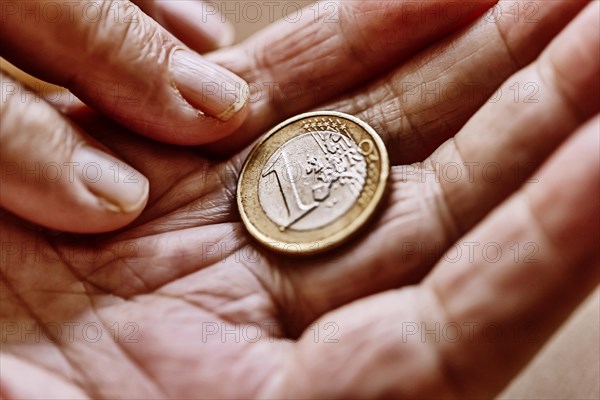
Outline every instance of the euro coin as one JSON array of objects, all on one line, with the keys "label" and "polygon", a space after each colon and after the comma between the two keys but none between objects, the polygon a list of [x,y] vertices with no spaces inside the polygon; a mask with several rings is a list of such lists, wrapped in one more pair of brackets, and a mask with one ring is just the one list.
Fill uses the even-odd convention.
[{"label": "euro coin", "polygon": [[379,136],[369,125],[357,118],[340,112],[322,111],[298,115],[276,126],[257,143],[250,153],[240,173],[237,189],[237,202],[242,221],[250,234],[263,245],[277,252],[297,254],[319,253],[337,246],[346,241],[366,225],[377,209],[384,195],[389,174],[389,159],[383,142]]}]

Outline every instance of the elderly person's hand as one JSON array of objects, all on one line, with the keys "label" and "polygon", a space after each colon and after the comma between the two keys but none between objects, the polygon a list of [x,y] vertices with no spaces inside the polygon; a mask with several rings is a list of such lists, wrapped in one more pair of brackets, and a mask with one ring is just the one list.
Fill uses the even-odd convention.
[{"label": "elderly person's hand", "polygon": [[[325,17],[313,22],[311,15],[297,23],[279,23],[236,47],[215,52],[208,57],[244,77],[253,89],[248,119],[231,138],[200,150],[167,146],[127,132],[92,114],[71,109],[70,117],[148,178],[151,189],[147,208],[131,226],[114,234],[84,236],[43,231],[6,212],[2,217],[2,321],[1,394],[7,397],[176,398],[249,398],[490,397],[511,379],[598,281],[599,194],[598,116],[600,66],[599,3],[583,1],[509,1],[500,2],[495,13],[478,17],[479,10],[471,10],[475,21],[452,33],[468,16],[451,24],[442,2],[421,2],[417,14],[402,1],[341,2],[336,23]],[[356,239],[332,253],[302,260],[278,256],[254,244],[242,225],[235,207],[236,178],[249,147],[233,155],[239,141],[249,143],[285,116],[319,107],[348,112],[368,121],[382,135],[393,162],[389,196],[376,220]],[[204,157],[217,151],[228,154],[223,162]],[[257,92],[268,85],[273,91]]]},{"label": "elderly person's hand", "polygon": [[[243,80],[224,68],[205,59],[196,52],[210,50],[232,39],[231,30],[208,5],[197,1],[139,1],[140,5],[193,48],[188,47],[132,3],[125,1],[3,1],[0,5],[1,34],[0,43],[1,55],[23,69],[56,84],[64,86],[91,107],[138,133],[165,142],[181,144],[204,144],[224,137],[240,126],[246,116],[247,86]],[[10,76],[2,73],[2,98],[0,103],[2,188],[0,206],[37,224],[60,230],[78,232],[99,232],[116,229],[130,222],[140,214],[148,199],[148,180],[122,161],[40,97],[47,88],[42,87],[35,93]],[[67,103],[74,98],[65,93],[50,97],[56,102]]]}]

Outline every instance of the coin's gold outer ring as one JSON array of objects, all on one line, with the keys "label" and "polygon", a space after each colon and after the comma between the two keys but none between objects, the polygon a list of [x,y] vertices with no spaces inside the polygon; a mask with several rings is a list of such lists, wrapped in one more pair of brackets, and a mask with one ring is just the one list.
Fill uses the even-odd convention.
[{"label": "coin's gold outer ring", "polygon": [[[238,181],[236,193],[238,209],[242,220],[249,233],[264,246],[276,252],[287,254],[302,255],[320,253],[335,248],[356,234],[374,215],[385,193],[390,172],[390,165],[387,151],[382,139],[373,128],[363,121],[351,115],[334,111],[317,111],[300,114],[282,122],[266,133],[255,145],[244,162]],[[375,145],[379,155],[380,170],[377,185],[369,202],[351,222],[327,238],[326,243],[324,240],[286,241],[275,239],[265,234],[257,228],[248,214],[244,203],[247,197],[256,196],[258,189],[249,191],[249,196],[242,192],[249,190],[243,188],[250,162],[265,143],[281,130],[287,126],[301,120],[315,117],[334,117],[347,120],[357,125],[367,132]]]}]

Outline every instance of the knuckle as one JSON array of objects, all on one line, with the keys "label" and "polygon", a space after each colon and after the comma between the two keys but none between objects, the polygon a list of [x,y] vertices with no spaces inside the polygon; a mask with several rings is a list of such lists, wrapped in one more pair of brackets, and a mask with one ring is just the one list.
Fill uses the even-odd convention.
[{"label": "knuckle", "polygon": [[99,2],[102,18],[96,22],[92,21],[83,21],[86,41],[89,45],[88,50],[94,58],[110,62],[116,59],[120,61],[124,58],[129,61],[138,58],[144,58],[151,54],[160,54],[160,46],[164,43],[160,40],[161,32],[157,24],[143,13],[140,8],[128,1],[111,0]]}]

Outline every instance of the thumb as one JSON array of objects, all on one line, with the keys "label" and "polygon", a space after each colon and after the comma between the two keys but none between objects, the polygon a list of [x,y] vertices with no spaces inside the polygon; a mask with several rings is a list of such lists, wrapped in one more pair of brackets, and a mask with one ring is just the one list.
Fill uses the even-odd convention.
[{"label": "thumb", "polygon": [[20,68],[50,82],[66,87],[88,105],[135,131],[158,140],[179,144],[203,144],[219,139],[231,133],[240,126],[246,116],[247,86],[243,80],[227,70],[207,60],[187,47],[130,1],[112,1],[48,2],[36,0],[25,1],[2,1],[1,15],[3,34],[0,40],[0,50],[5,58]]},{"label": "thumb", "polygon": [[127,224],[139,215],[147,202],[149,186],[148,180],[140,173],[130,166],[92,144],[78,128],[67,120],[52,107],[3,73],[1,77],[3,91],[0,103],[0,118],[2,122],[0,156],[1,175],[0,206],[32,222],[57,230],[86,233],[114,230]]}]

